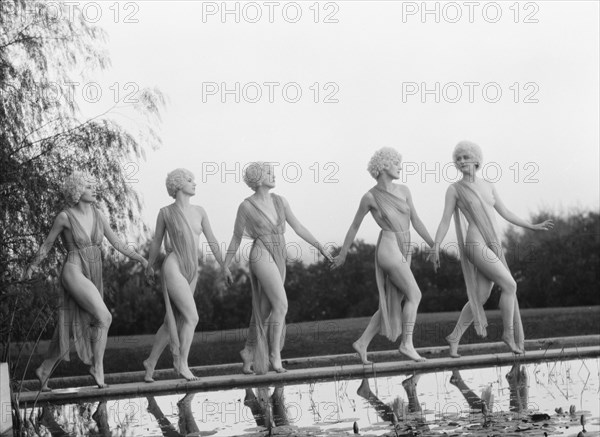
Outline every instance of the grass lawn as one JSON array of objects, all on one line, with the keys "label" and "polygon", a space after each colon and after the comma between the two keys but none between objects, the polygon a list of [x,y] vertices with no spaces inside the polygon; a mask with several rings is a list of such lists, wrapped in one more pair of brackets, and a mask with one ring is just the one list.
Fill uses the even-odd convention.
[{"label": "grass lawn", "polygon": [[[370,318],[354,318],[308,322],[288,325],[286,343],[282,355],[284,359],[289,358],[349,353],[353,352],[351,345],[362,333]],[[531,339],[579,335],[600,334],[600,306],[588,307],[579,307],[528,309],[521,310],[526,338]],[[231,363],[240,361],[238,353],[245,343],[246,327],[235,330],[204,332],[197,332],[191,350],[189,362],[190,366]],[[104,359],[105,373],[112,373],[142,370],[141,362],[149,354],[153,339],[152,334],[138,336],[110,337]],[[419,313],[414,334],[415,348],[445,345],[444,338],[452,329],[458,317],[459,312]],[[462,344],[499,341],[502,327],[499,310],[488,311],[488,338],[484,340],[477,337],[472,327],[464,335]],[[55,377],[64,376],[87,375],[87,367],[79,361],[73,349],[70,362],[62,362],[54,373]],[[35,379],[33,371],[41,362],[47,345],[44,341],[33,354],[24,379]],[[399,343],[393,344],[384,337],[376,336],[368,351],[395,349]],[[21,380],[31,349],[28,344],[21,355],[17,369],[12,375]],[[167,349],[159,362],[157,369],[171,367],[171,356]],[[12,352],[13,360],[16,354]]]}]

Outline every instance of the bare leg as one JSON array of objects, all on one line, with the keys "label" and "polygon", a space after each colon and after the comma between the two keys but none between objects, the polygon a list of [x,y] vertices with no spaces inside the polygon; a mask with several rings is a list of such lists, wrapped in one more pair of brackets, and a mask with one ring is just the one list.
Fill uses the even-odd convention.
[{"label": "bare leg", "polygon": [[[485,291],[482,284],[485,284],[485,280],[498,284],[502,290],[499,304],[502,316],[503,324],[503,330],[502,341],[505,342],[511,351],[517,354],[522,353],[522,350],[518,348],[515,342],[515,335],[514,322],[516,295],[516,283],[508,270],[497,256],[486,244],[476,227],[469,227],[467,234],[467,243],[473,246],[474,250],[467,251],[467,255],[478,271],[477,282],[478,293]],[[482,302],[488,299],[484,294]]]},{"label": "bare leg", "polygon": [[90,340],[93,357],[93,361],[89,371],[99,388],[106,387],[104,380],[103,358],[107,340],[107,333],[112,321],[112,317],[102,299],[100,294],[92,282],[83,275],[79,267],[71,263],[65,263],[63,270],[63,282],[65,287],[80,307],[91,316],[92,320],[89,328]]},{"label": "bare leg", "polygon": [[40,382],[41,386],[40,390],[44,392],[53,390],[48,386],[48,381],[52,371],[58,363],[60,357],[50,357],[45,359],[39,367],[35,371],[36,376]]},{"label": "bare leg", "polygon": [[524,342],[525,340],[524,335],[524,331],[521,318],[519,305],[518,301],[515,296],[514,322],[514,329],[515,341],[518,348],[519,349],[524,352],[525,348]]},{"label": "bare leg", "polygon": [[156,365],[161,355],[165,348],[169,343],[170,339],[166,322],[164,322],[156,333],[155,337],[150,355],[147,359],[143,361],[143,364],[145,371],[144,381],[149,383],[154,382],[153,375]]},{"label": "bare leg", "polygon": [[253,351],[246,346],[245,348],[240,351],[240,355],[242,359],[243,364],[242,371],[245,374],[254,374],[253,370],[252,369],[252,365]]},{"label": "bare leg", "polygon": [[419,288],[410,269],[410,265],[401,253],[395,234],[387,236],[383,234],[379,244],[379,248],[376,255],[378,263],[384,272],[390,279],[394,286],[404,294],[405,300],[401,315],[402,323],[402,334],[399,352],[411,359],[417,361],[426,360],[417,353],[413,345],[413,331],[415,326],[417,311],[421,298],[421,293]]},{"label": "bare leg", "polygon": [[188,359],[189,353],[193,339],[195,329],[199,320],[193,295],[197,280],[197,276],[190,284],[181,274],[175,257],[168,255],[163,264],[163,272],[166,281],[168,293],[171,300],[179,312],[179,316],[181,320],[181,325],[178,331],[180,345],[179,350],[179,356],[175,366],[180,375],[189,381],[198,379],[191,371],[188,366]]},{"label": "bare leg", "polygon": [[381,324],[381,314],[380,310],[377,310],[372,317],[369,322],[365,330],[359,339],[355,341],[352,345],[353,349],[357,352],[360,358],[362,363],[366,365],[373,363],[367,359],[367,348],[370,343],[375,336],[379,331]]},{"label": "bare leg", "polygon": [[459,318],[455,327],[453,331],[445,338],[449,346],[449,353],[450,357],[455,358],[459,358],[461,354],[458,354],[458,348],[460,340],[463,334],[473,321],[473,316],[469,302],[467,302],[463,308],[460,314]]},{"label": "bare leg", "polygon": [[[446,340],[449,345],[449,357],[456,358],[460,357],[458,350],[459,343],[462,336],[467,329],[473,322],[474,319],[470,303],[468,301],[462,310],[454,330],[446,338]],[[477,286],[477,291],[480,301],[484,304],[489,298],[493,285],[491,281],[479,272],[478,271],[476,280]]]},{"label": "bare leg", "polygon": [[[270,335],[269,344],[269,360],[273,369],[279,373],[285,372],[281,362],[281,337],[287,312],[288,304],[281,276],[277,267],[270,257],[265,256],[252,258],[257,260],[253,262],[253,270],[259,282],[271,308],[270,316],[263,318],[263,322],[268,329],[267,331]],[[261,312],[266,307],[266,303],[261,303]]]}]

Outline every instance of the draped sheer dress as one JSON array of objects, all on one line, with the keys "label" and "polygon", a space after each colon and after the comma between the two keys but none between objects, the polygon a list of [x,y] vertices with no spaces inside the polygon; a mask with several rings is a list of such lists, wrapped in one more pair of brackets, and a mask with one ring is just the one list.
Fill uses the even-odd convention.
[{"label": "draped sheer dress", "polygon": [[[279,272],[282,282],[285,282],[286,266],[286,248],[284,235],[286,219],[283,201],[281,197],[271,192],[271,196],[276,212],[276,218],[274,222],[251,197],[244,200],[240,206],[233,235],[239,238],[245,237],[253,240],[249,266],[252,292],[252,314],[246,346],[253,351],[254,372],[258,374],[263,374],[267,372],[269,363],[268,352],[268,325],[261,315],[260,303],[264,296],[263,288],[253,270],[253,264],[265,256],[270,262],[274,262]],[[281,337],[281,349],[284,345],[285,335],[285,323],[284,325]]]},{"label": "draped sheer dress", "polygon": [[[483,337],[487,336],[487,319],[483,307],[483,303],[477,294],[477,269],[469,259],[467,252],[474,250],[482,250],[482,248],[472,247],[467,247],[466,238],[467,229],[463,219],[467,221],[470,226],[475,226],[482,236],[487,247],[493,251],[507,270],[509,270],[502,247],[501,240],[498,234],[493,206],[484,200],[478,192],[469,184],[460,181],[453,184],[457,194],[457,200],[454,215],[455,226],[458,241],[461,265],[465,281],[468,298],[474,319],[474,326],[477,334]],[[515,298],[514,326],[518,330],[521,323],[518,303]]]},{"label": "draped sheer dress", "polygon": [[[165,241],[165,249],[168,255],[163,262],[163,269],[168,256],[174,256],[177,258],[177,262],[180,272],[190,285],[197,275],[198,269],[198,250],[190,223],[181,208],[175,204],[171,204],[161,209],[160,212],[163,216],[166,228]],[[172,304],[168,292],[166,281],[166,275],[162,271],[161,278],[161,286],[165,303],[166,313],[165,320],[170,337],[170,349],[176,363],[179,356],[180,345],[179,333],[183,323],[183,319],[179,311],[176,306]],[[190,292],[194,293],[195,289]]]},{"label": "draped sheer dress", "polygon": [[93,317],[78,305],[66,288],[62,278],[64,274],[64,269],[68,263],[76,265],[80,269],[82,274],[93,283],[101,297],[103,297],[102,262],[100,246],[104,235],[98,211],[92,206],[93,224],[90,236],[70,209],[64,210],[71,226],[72,241],[61,234],[61,239],[64,246],[68,251],[61,275],[59,295],[59,321],[50,344],[48,354],[53,357],[59,357],[69,362],[70,338],[72,334],[76,351],[80,359],[87,365],[91,365],[93,357],[92,344],[98,334],[95,330]]},{"label": "draped sheer dress", "polygon": [[379,309],[381,316],[380,334],[386,336],[389,340],[394,341],[402,334],[402,302],[405,296],[403,292],[394,285],[391,279],[378,264],[378,255],[382,239],[388,234],[394,234],[399,248],[404,258],[403,262],[407,262],[409,267],[411,261],[410,238],[410,230],[404,228],[401,220],[403,216],[410,214],[410,208],[407,202],[393,194],[374,186],[370,191],[374,198],[377,206],[377,212],[380,219],[378,223],[383,225],[377,243],[375,261],[376,280],[379,296]]}]

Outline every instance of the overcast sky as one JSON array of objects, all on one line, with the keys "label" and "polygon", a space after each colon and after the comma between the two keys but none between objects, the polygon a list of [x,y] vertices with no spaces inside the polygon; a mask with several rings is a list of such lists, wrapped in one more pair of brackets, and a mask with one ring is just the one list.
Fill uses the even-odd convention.
[{"label": "overcast sky", "polygon": [[[427,2],[425,12],[422,2],[361,1],[313,2],[228,2],[225,15],[222,2],[139,1],[101,4],[85,10],[92,20],[100,10],[99,24],[107,30],[112,67],[98,79],[105,96],[119,89],[121,98],[139,87],[156,86],[169,98],[161,130],[164,146],[159,151],[149,151],[135,172],[136,186],[145,201],[143,217],[152,228],[159,208],[171,202],[163,182],[168,171],[183,166],[195,173],[198,185],[194,202],[206,207],[218,240],[229,241],[238,204],[251,193],[241,179],[241,170],[250,160],[276,161],[277,192],[287,198],[297,216],[321,241],[341,244],[362,195],[375,184],[365,168],[373,152],[384,145],[397,148],[404,158],[403,182],[410,187],[418,213],[433,236],[440,219],[447,185],[456,180],[456,172],[450,164],[453,146],[464,138],[478,143],[484,151],[484,176],[496,183],[498,192],[510,210],[525,218],[543,208],[562,213],[574,209],[599,210],[599,5],[596,1],[498,2]],[[373,244],[379,230],[369,216],[357,236]],[[84,110],[99,113],[102,104],[88,105]],[[287,241],[298,241],[289,229]],[[303,260],[310,261],[312,256],[304,251]]]}]

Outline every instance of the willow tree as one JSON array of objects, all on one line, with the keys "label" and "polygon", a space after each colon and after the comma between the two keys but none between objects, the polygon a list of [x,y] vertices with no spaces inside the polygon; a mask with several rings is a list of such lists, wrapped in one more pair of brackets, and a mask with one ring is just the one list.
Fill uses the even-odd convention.
[{"label": "willow tree", "polygon": [[[106,111],[86,117],[74,99],[57,97],[57,88],[68,91],[69,84],[85,82],[92,75],[111,66],[106,49],[106,32],[85,20],[85,16],[71,4],[67,7],[57,2],[50,3],[27,0],[0,0],[0,292],[3,346],[6,346],[8,332],[15,332],[15,327],[27,330],[33,322],[27,321],[27,309],[34,293],[22,293],[26,286],[19,281],[23,269],[49,230],[56,215],[65,206],[60,191],[61,181],[75,169],[87,170],[103,184],[100,206],[111,219],[113,227],[123,233],[132,221],[139,223],[140,199],[127,178],[130,166],[144,156],[144,147],[155,148],[161,144],[156,130],[165,101],[158,90],[145,89],[138,92],[135,103],[125,105],[121,102]],[[60,258],[54,250],[42,267],[45,272],[55,272]],[[119,121],[118,115],[123,109],[134,115],[127,122]],[[39,289],[51,287],[53,280],[37,284]],[[14,323],[24,316],[26,323]]]}]

